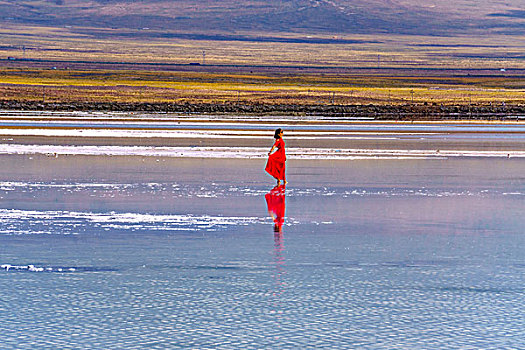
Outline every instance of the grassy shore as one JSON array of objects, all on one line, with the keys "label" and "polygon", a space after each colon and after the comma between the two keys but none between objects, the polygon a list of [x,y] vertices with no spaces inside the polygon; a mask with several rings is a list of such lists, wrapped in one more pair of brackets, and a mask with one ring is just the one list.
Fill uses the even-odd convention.
[{"label": "grassy shore", "polygon": [[[63,102],[114,102],[137,103],[143,102],[198,103],[218,103],[279,104],[288,103],[302,105],[329,104],[375,104],[379,105],[404,104],[492,104],[525,104],[525,93],[522,76],[423,76],[392,76],[348,73],[338,69],[331,69],[323,73],[312,72],[292,73],[273,71],[262,72],[256,67],[244,74],[190,71],[168,72],[164,71],[91,69],[86,70],[28,68],[0,69],[0,92],[4,100]],[[211,71],[219,69],[215,67],[206,67]]]},{"label": "grassy shore", "polygon": [[[455,119],[499,119],[519,117],[525,115],[525,92],[520,88],[523,80],[520,76],[466,76],[436,77],[363,75],[347,74],[333,70],[327,73],[308,72],[287,74],[275,71],[243,74],[190,71],[169,72],[165,71],[92,69],[87,70],[29,68],[0,69],[0,107],[4,109],[43,110],[97,110],[229,114],[323,115],[404,120]],[[218,67],[205,67],[212,71]]]},{"label": "grassy shore", "polygon": [[279,38],[259,33],[239,33],[228,39],[206,40],[189,39],[173,32],[169,38],[162,38],[143,30],[131,33],[112,30],[99,30],[38,27],[9,27],[0,30],[4,35],[0,40],[0,99],[2,108],[17,109],[81,110],[136,110],[193,113],[247,113],[307,115],[312,114],[356,116],[402,119],[480,118],[485,119],[521,116],[525,107],[525,71],[523,41],[517,36],[488,36],[483,38],[370,35],[357,35],[344,37],[291,35],[280,34]]}]

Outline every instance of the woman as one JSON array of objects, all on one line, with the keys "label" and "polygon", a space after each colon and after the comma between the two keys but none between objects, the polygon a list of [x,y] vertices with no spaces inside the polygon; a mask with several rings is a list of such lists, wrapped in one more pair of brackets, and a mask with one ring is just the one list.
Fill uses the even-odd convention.
[{"label": "woman", "polygon": [[[274,144],[268,153],[269,157],[265,170],[272,176],[277,180],[277,185],[279,186],[282,180],[286,185],[287,183],[285,175],[285,163],[286,159],[285,152],[285,144],[282,138],[283,134],[283,130],[279,128],[275,130],[274,138],[276,139]],[[272,155],[275,148],[276,150]]]}]

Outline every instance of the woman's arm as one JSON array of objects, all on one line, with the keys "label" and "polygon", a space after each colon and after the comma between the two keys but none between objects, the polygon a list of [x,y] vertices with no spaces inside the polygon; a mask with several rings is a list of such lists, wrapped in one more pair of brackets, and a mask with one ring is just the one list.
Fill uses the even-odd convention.
[{"label": "woman's arm", "polygon": [[269,156],[275,148],[277,148],[278,145],[280,140],[282,139],[277,139],[272,147],[268,153]]}]

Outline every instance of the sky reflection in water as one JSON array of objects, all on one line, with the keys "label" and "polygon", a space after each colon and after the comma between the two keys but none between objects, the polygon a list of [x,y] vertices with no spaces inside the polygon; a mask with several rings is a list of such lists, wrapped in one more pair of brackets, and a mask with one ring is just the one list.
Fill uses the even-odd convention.
[{"label": "sky reflection in water", "polygon": [[71,158],[66,160],[43,157],[5,156],[0,174],[0,266],[0,342],[5,349],[106,348],[403,348],[521,348],[525,337],[523,323],[524,303],[523,200],[525,193],[525,163],[519,160],[459,159],[454,160],[319,162],[289,162],[289,186],[272,188],[262,170],[265,161],[215,160],[143,160],[139,158]]}]

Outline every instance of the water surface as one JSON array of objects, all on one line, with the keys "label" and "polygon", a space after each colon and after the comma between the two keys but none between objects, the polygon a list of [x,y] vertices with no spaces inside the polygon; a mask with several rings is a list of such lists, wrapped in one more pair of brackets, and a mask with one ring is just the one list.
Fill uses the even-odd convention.
[{"label": "water surface", "polygon": [[0,342],[5,349],[205,348],[360,348],[381,349],[404,348],[509,349],[523,348],[525,336],[524,237],[525,162],[520,159],[458,158],[452,159],[321,161],[288,161],[289,184],[284,193],[284,221],[280,233],[268,210],[278,213],[279,201],[269,206],[267,196],[274,184],[262,171],[265,160],[199,159],[141,157],[2,155],[0,173]]}]

